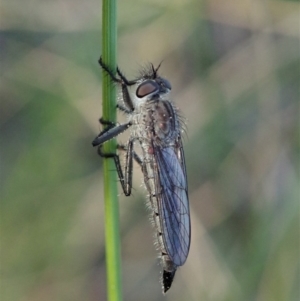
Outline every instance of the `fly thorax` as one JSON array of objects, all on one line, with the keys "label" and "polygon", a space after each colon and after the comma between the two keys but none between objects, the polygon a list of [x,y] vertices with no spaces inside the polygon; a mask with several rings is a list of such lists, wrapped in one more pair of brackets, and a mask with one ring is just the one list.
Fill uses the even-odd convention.
[{"label": "fly thorax", "polygon": [[151,104],[151,106],[147,108],[148,113],[146,117],[145,123],[150,130],[148,134],[149,138],[153,140],[157,145],[163,145],[168,144],[175,139],[178,135],[178,118],[175,110],[170,102],[171,101],[158,101]]}]

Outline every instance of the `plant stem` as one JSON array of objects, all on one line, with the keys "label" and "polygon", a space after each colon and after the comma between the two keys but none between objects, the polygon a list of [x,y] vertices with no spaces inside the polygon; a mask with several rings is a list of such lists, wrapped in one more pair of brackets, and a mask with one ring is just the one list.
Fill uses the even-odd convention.
[{"label": "plant stem", "polygon": [[[121,273],[120,250],[119,215],[117,180],[114,163],[112,159],[104,159],[104,187],[105,209],[105,236],[107,279],[107,293],[109,301],[122,301],[121,284]],[[102,13],[102,58],[104,63],[109,66],[111,70],[116,70],[116,52],[117,30],[116,0],[103,0]],[[109,77],[103,72],[103,119],[116,122],[116,90]],[[103,149],[105,153],[113,153],[116,149],[116,143],[114,139],[104,144]]]}]

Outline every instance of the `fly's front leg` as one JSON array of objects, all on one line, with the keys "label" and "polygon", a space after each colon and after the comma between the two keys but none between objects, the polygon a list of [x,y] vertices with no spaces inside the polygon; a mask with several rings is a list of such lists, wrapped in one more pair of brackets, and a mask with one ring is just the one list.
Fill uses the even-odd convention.
[{"label": "fly's front leg", "polygon": [[132,111],[123,105],[119,103],[118,103],[116,107],[121,111],[127,114],[133,113],[132,112]]},{"label": "fly's front leg", "polygon": [[128,86],[132,86],[132,85],[136,84],[137,80],[127,80],[125,76],[122,73],[118,67],[117,69],[117,73],[120,78],[117,78],[109,67],[103,62],[102,57],[100,57],[99,62],[100,66],[106,71],[112,80],[112,81],[121,85],[123,100],[126,107],[125,110],[123,106],[116,106],[127,113],[133,112],[134,110],[134,106],[128,88]]},{"label": "fly's front leg", "polygon": [[[107,158],[113,158],[115,163],[119,178],[125,195],[127,196],[131,195],[132,181],[133,157],[141,166],[142,162],[133,150],[133,144],[134,138],[130,139],[126,147],[119,146],[119,150],[126,150],[126,158],[124,174],[121,166],[119,157],[116,153],[111,153],[107,154],[103,153],[101,148],[102,144],[111,139],[115,137],[124,131],[133,124],[130,122],[124,124],[116,126],[112,123],[105,121],[104,122],[101,118],[100,122],[109,126],[101,132],[94,140],[92,143],[93,147],[99,145],[98,152],[100,156]],[[125,76],[121,72],[118,67],[116,71],[117,75],[103,62],[102,57],[100,57],[99,62],[100,65],[106,72],[110,77],[112,81],[120,85],[122,90],[123,100],[124,104],[118,104],[116,107],[127,114],[131,114],[134,110],[134,106],[129,92],[128,87],[136,84],[137,80],[127,80]]]}]

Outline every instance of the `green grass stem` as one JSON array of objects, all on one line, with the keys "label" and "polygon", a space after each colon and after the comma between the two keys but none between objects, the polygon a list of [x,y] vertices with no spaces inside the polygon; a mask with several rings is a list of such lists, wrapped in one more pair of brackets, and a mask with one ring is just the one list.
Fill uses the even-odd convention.
[{"label": "green grass stem", "polygon": [[[114,163],[112,159],[104,159],[104,187],[105,209],[105,236],[107,279],[107,299],[110,301],[118,301],[122,300],[121,276],[120,245],[119,220],[119,212],[117,180]],[[109,66],[112,70],[116,70],[116,52],[117,30],[116,0],[103,0],[102,15],[102,54],[103,62]],[[116,122],[116,88],[111,82],[109,76],[103,72],[103,119]],[[116,151],[116,141],[114,139],[104,144],[104,152],[108,153],[112,153]]]}]

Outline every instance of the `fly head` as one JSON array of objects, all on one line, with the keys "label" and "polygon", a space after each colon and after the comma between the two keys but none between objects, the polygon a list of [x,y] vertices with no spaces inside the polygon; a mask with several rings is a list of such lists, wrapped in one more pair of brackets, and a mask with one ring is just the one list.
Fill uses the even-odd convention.
[{"label": "fly head", "polygon": [[140,99],[146,97],[148,101],[149,100],[152,100],[159,99],[161,95],[169,93],[171,89],[171,85],[169,81],[168,80],[161,77],[157,77],[153,79],[147,79],[139,83],[139,84],[136,90],[136,97]]}]

